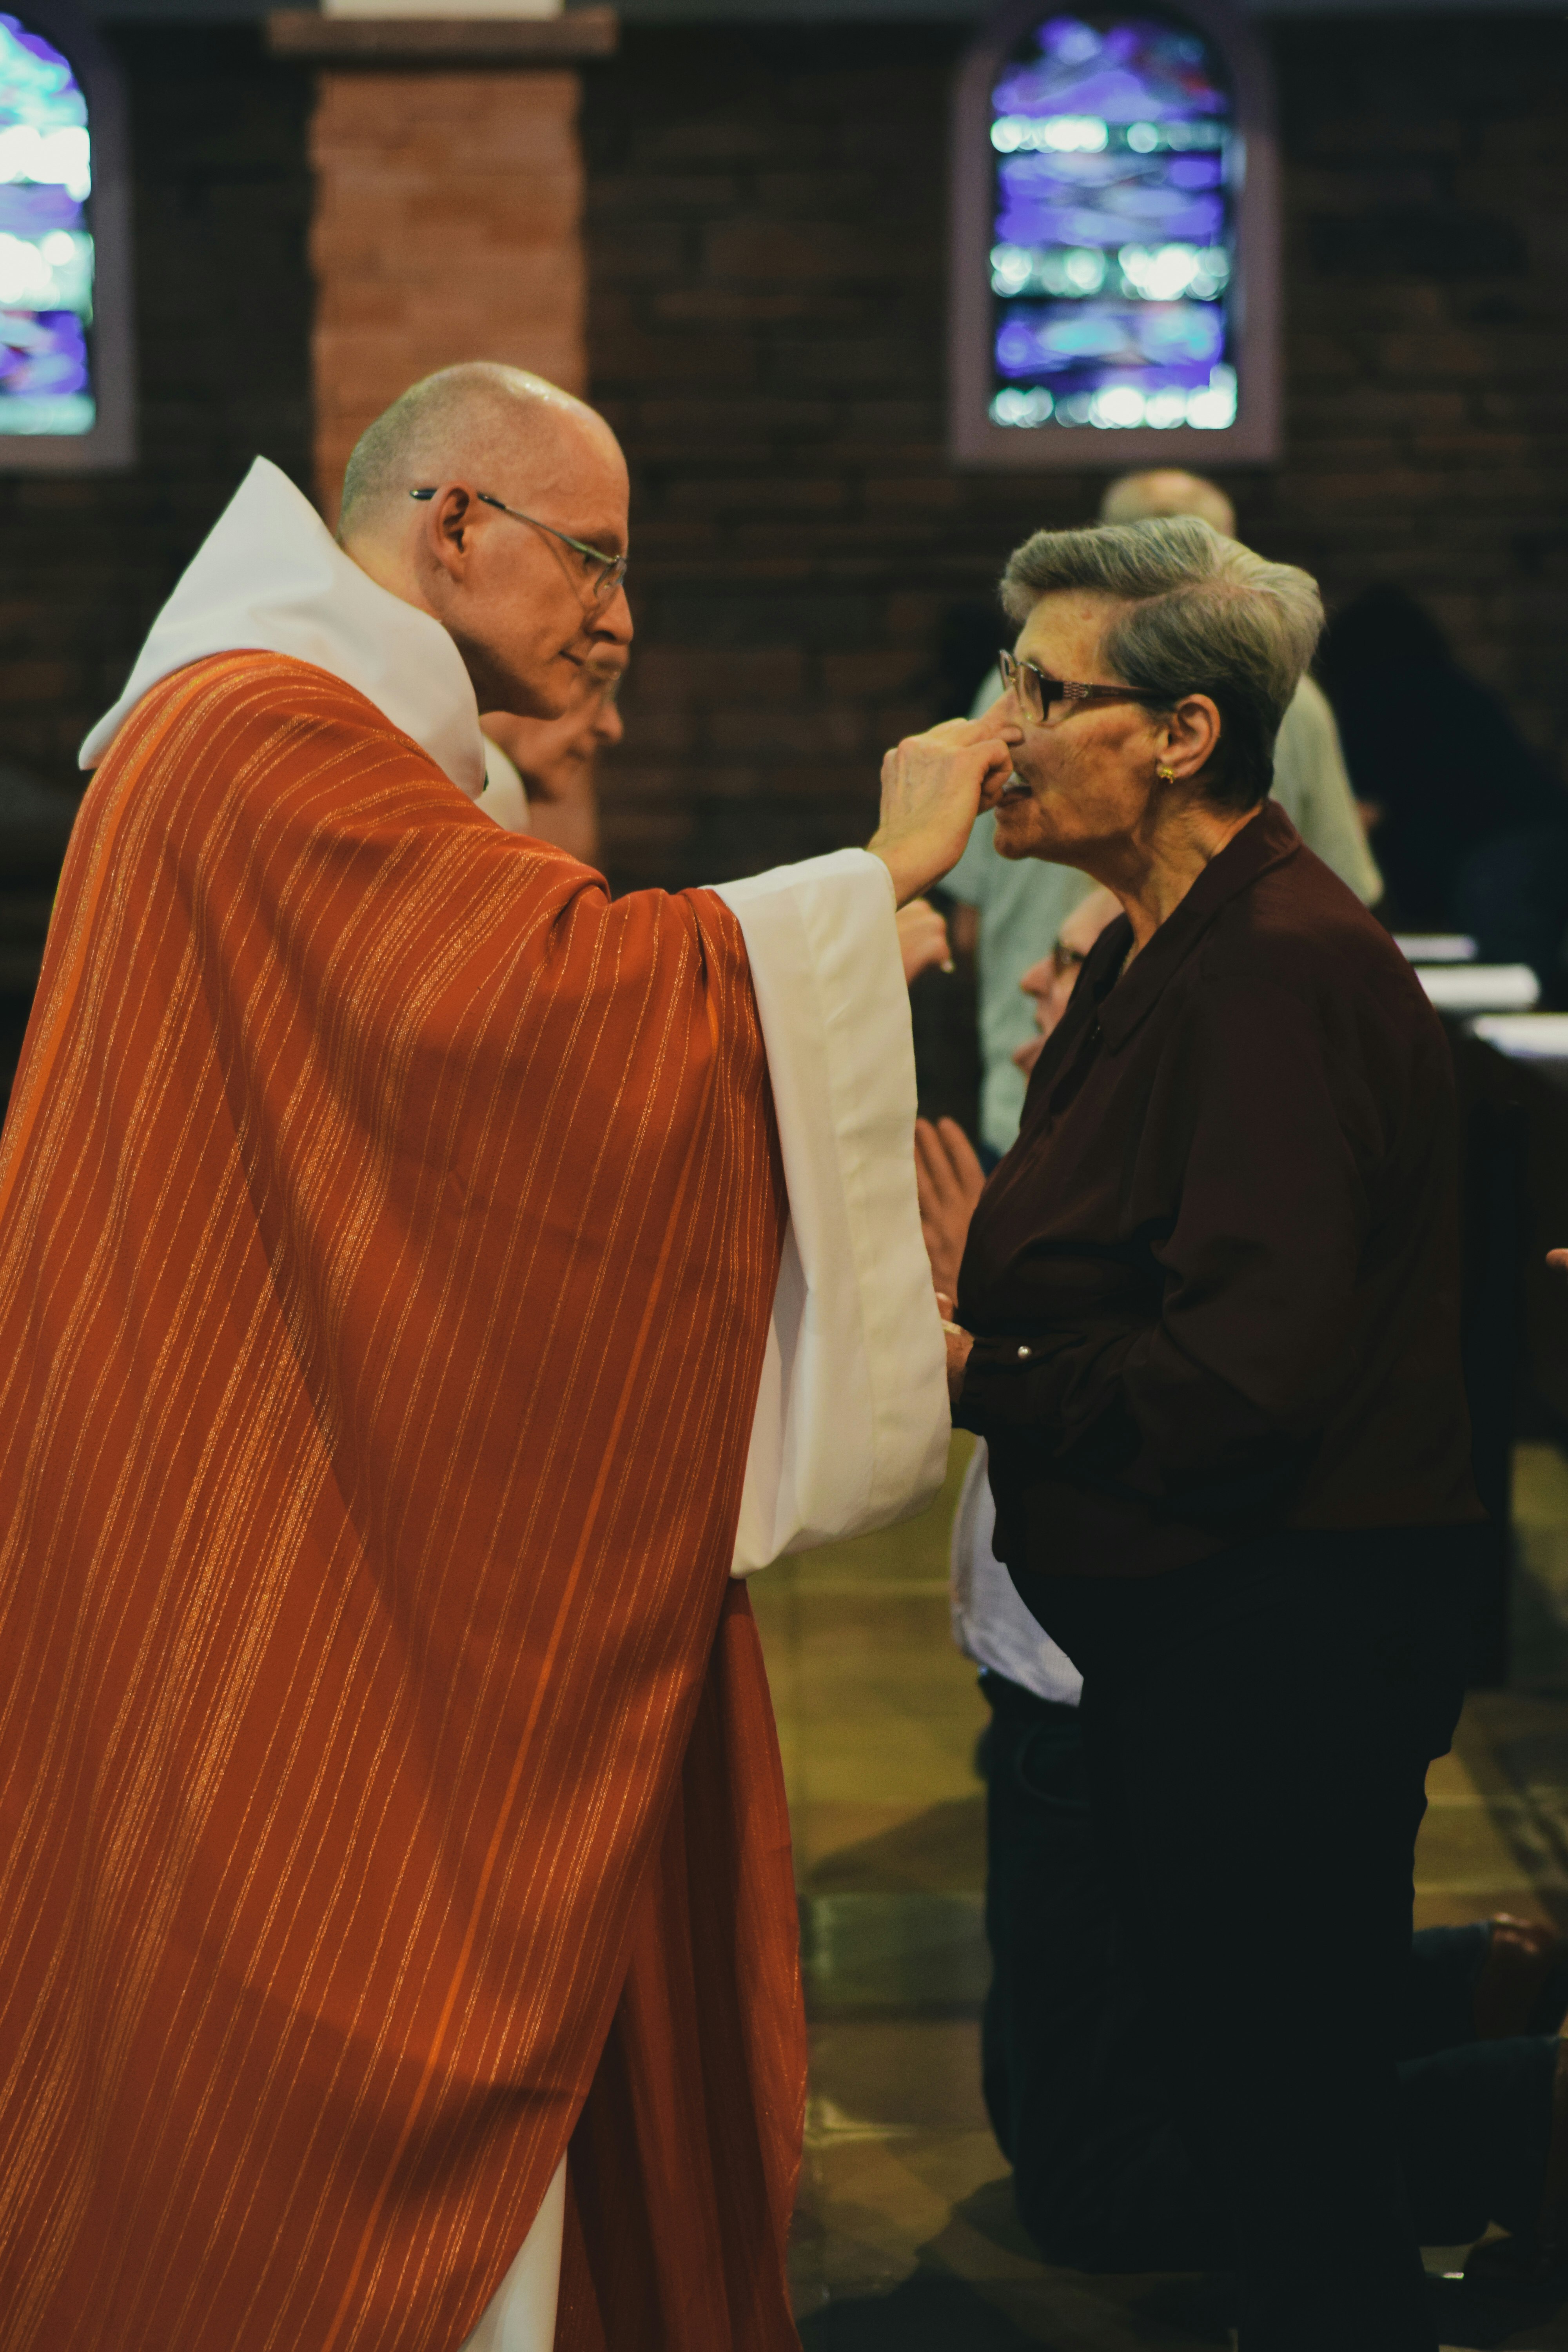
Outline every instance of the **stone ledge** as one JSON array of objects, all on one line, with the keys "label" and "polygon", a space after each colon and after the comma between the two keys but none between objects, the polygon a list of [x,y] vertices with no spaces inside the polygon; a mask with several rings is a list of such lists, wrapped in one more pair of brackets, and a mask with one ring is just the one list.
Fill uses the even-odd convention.
[{"label": "stone ledge", "polygon": [[614,7],[594,5],[552,18],[460,17],[371,17],[323,15],[308,9],[276,9],[266,17],[268,46],[272,55],[310,64],[347,67],[552,67],[613,56],[618,42],[618,20]]}]

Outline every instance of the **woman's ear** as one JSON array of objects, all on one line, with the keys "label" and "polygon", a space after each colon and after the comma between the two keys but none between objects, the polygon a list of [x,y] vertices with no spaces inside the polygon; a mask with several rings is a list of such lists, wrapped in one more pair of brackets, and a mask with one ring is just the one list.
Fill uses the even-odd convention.
[{"label": "woman's ear", "polygon": [[1223,729],[1216,703],[1207,695],[1193,694],[1176,703],[1162,728],[1164,740],[1163,762],[1178,778],[1190,779],[1203,772],[1217,748]]}]

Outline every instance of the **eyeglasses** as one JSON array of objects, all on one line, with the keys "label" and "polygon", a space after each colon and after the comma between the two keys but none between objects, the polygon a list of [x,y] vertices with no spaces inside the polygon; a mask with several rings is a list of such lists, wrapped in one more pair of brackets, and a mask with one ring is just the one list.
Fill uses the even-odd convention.
[{"label": "eyeglasses", "polygon": [[1128,687],[1078,682],[1051,677],[1032,663],[1020,661],[1005,648],[999,654],[999,667],[1004,690],[1014,694],[1025,716],[1042,724],[1054,703],[1084,703],[1095,700],[1136,701],[1153,708],[1169,708],[1168,698]]},{"label": "eyeglasses", "polygon": [[[627,554],[611,555],[510,506],[488,493],[474,493],[479,501],[553,536],[598,568],[591,584],[595,604],[607,602],[624,582],[629,561]],[[409,495],[413,500],[426,501],[437,496],[436,486],[411,489]]]}]

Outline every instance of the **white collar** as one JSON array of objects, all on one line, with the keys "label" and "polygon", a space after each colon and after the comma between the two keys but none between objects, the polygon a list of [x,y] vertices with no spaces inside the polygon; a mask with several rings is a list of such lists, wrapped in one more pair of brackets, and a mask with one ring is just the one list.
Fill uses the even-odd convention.
[{"label": "white collar", "polygon": [[154,621],[121,698],[88,735],[78,756],[84,770],[101,761],[128,714],[153,686],[184,667],[223,651],[262,650],[285,655],[328,672],[363,695],[393,725],[412,738],[463,792],[475,798],[485,785],[485,759],[474,692],[455,642],[437,621],[375,583],[340,549],[312,507],[279,468],[258,457]]}]

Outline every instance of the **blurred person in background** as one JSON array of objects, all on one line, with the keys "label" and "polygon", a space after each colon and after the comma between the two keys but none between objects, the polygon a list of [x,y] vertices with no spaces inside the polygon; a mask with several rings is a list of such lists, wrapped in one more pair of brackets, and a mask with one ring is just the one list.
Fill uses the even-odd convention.
[{"label": "blurred person in background", "polygon": [[[981,1154],[988,1166],[1008,1149],[1016,1133],[1025,1087],[1014,1055],[1031,1036],[1031,1014],[1019,999],[1018,981],[1093,886],[1084,875],[1045,860],[1005,861],[995,853],[994,813],[978,821],[963,857],[943,882],[942,889],[961,904],[953,927],[956,943],[975,955],[983,1076],[980,1120]],[[1307,844],[1368,907],[1381,898],[1383,881],[1370,850],[1341,753],[1332,709],[1310,677],[1304,675],[1280,724],[1274,750],[1273,795]],[[1110,483],[1101,500],[1100,520],[1109,523],[1194,515],[1227,538],[1236,537],[1232,502],[1215,483],[1182,470],[1169,468],[1129,475]],[[994,671],[975,698],[973,716],[991,706],[1001,688]]]},{"label": "blurred person in background", "polygon": [[[933,1120],[921,1117],[916,1123],[917,1173],[923,1233],[937,1293],[946,1313],[952,1312],[970,1218],[985,1181],[984,1164],[959,1121],[948,1116]],[[1100,936],[1121,909],[1110,891],[1091,884],[1089,893],[1068,916],[1049,952],[1022,973],[1017,989],[1031,1009],[1031,1033],[1011,1057],[1026,1083],[1046,1043],[1064,1015],[1082,966]],[[954,1526],[973,1524],[973,1493],[985,1488],[986,1447],[982,1440],[975,1444],[961,1493]],[[1004,1573],[999,1570],[1008,1614],[1023,1610]]]},{"label": "blurred person in background", "polygon": [[1543,759],[1526,742],[1500,698],[1460,668],[1433,618],[1401,588],[1387,583],[1370,588],[1338,614],[1325,635],[1321,667],[1336,708],[1349,766],[1363,803],[1370,805],[1379,859],[1388,878],[1390,913],[1401,929],[1471,933],[1483,962],[1528,962],[1559,1000],[1564,986],[1563,941],[1568,924],[1568,797]]},{"label": "blurred person in background", "polygon": [[[596,764],[601,752],[619,745],[626,731],[617,701],[626,666],[625,652],[618,648],[603,653],[585,667],[582,693],[561,719],[545,720],[497,711],[481,718],[487,781],[478,803],[506,829],[551,842],[585,864],[597,865],[599,853]],[[896,923],[905,981],[910,984],[927,969],[953,970],[947,922],[928,899],[920,897],[897,910]],[[1044,989],[1056,982],[1056,965],[1047,963],[1025,980]]]},{"label": "blurred person in background", "polygon": [[485,740],[486,783],[479,803],[506,828],[550,842],[588,866],[597,866],[600,854],[595,769],[600,753],[619,744],[625,733],[617,700],[626,664],[624,649],[613,647],[584,663],[580,694],[560,718],[541,719],[498,711],[483,715],[479,725]]},{"label": "blurred person in background", "polygon": [[[600,862],[596,768],[599,754],[620,744],[626,730],[617,700],[626,665],[624,652],[615,648],[585,665],[581,693],[563,717],[546,720],[500,711],[485,714],[479,722],[485,741],[486,782],[478,804],[507,829],[552,843],[590,866]],[[942,916],[922,897],[898,909],[897,929],[906,982],[931,968],[953,969],[947,927]]]},{"label": "blurred person in background", "polygon": [[1035,1034],[1014,1053],[1014,1063],[1027,1080],[1046,1043],[1067,1010],[1082,965],[1101,933],[1121,909],[1110,891],[1096,887],[1066,920],[1049,953],[1023,973],[1018,984],[1020,992],[1034,1004]]}]

